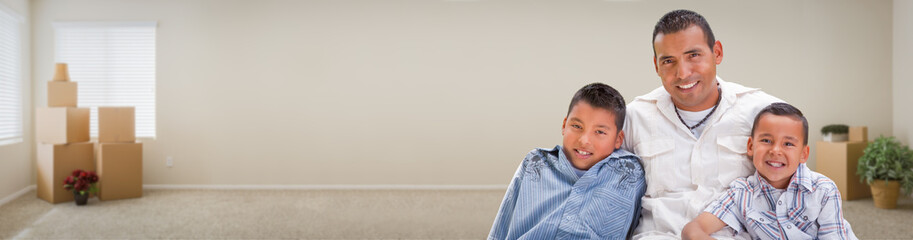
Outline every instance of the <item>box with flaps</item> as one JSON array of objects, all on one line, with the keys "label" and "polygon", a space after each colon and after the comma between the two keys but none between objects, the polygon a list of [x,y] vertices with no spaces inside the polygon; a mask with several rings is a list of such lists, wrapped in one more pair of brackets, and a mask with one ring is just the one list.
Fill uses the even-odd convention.
[{"label": "box with flaps", "polygon": [[89,116],[90,112],[88,108],[54,107],[49,107],[45,108],[37,108],[36,115],[36,124],[35,128],[36,134],[36,139],[40,142],[52,144],[57,144],[81,142],[86,142],[90,140],[89,135]]},{"label": "box with flaps", "polygon": [[68,67],[67,63],[56,63],[55,66],[55,73],[53,78],[52,81],[70,81],[70,78],[68,72]]},{"label": "box with flaps", "polygon": [[48,97],[48,107],[77,107],[77,99],[78,93],[77,91],[78,87],[77,82],[65,81],[50,81],[47,83]]},{"label": "box with flaps", "polygon": [[127,143],[97,143],[97,152],[96,167],[99,178],[99,192],[98,194],[99,200],[112,200],[142,197],[142,158],[143,154],[141,142]]},{"label": "box with flaps", "polygon": [[870,197],[871,194],[869,186],[861,182],[857,172],[858,161],[867,145],[867,142],[835,142],[817,141],[816,167],[816,171],[826,176],[836,183],[843,200],[851,200]]},{"label": "box with flaps", "polygon": [[94,152],[94,144],[91,142],[87,142],[63,144],[50,144],[38,142],[36,147],[37,169],[37,193],[38,197],[51,203],[59,203],[73,200],[73,192],[63,189],[63,183],[67,176],[70,176],[74,170],[79,169],[90,171],[95,171]]},{"label": "box with flaps", "polygon": [[848,141],[853,142],[857,141],[868,142],[867,133],[867,127],[863,126],[854,126],[856,127],[851,127],[849,128]]},{"label": "box with flaps", "polygon": [[132,143],[136,141],[135,134],[135,107],[98,107],[98,142],[103,143],[116,143],[120,142],[125,143]]}]

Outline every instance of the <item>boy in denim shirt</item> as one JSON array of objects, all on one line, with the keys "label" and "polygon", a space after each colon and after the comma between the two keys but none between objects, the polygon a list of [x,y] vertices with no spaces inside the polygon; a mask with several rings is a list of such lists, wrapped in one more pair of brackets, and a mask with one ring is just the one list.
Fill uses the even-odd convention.
[{"label": "boy in denim shirt", "polygon": [[747,231],[753,239],[856,239],[850,225],[842,216],[840,194],[834,182],[825,176],[810,170],[805,164],[809,155],[808,139],[808,124],[801,111],[786,103],[774,103],[763,109],[756,116],[747,147],[748,155],[756,169],[755,174],[746,178],[739,178],[732,182],[729,189],[716,201],[712,203],[696,218],[685,226],[682,236],[686,239],[710,239],[707,234],[715,232],[728,225],[737,231]]},{"label": "boy in denim shirt", "polygon": [[509,186],[491,230],[488,239],[623,239],[629,236],[640,218],[640,203],[646,187],[643,169],[637,156],[620,148],[624,138],[623,128],[625,113],[625,103],[623,97],[612,87],[598,82],[582,87],[574,96],[562,125],[563,144],[551,149],[534,149],[523,159]]}]

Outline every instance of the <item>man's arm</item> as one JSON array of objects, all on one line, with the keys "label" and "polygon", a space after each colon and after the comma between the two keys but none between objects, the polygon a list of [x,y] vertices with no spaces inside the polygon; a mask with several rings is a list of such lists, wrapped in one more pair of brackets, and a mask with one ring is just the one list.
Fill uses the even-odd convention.
[{"label": "man's arm", "polygon": [[684,226],[682,234],[683,239],[711,239],[710,234],[720,230],[726,226],[724,222],[713,214],[707,212],[703,212],[696,218]]}]

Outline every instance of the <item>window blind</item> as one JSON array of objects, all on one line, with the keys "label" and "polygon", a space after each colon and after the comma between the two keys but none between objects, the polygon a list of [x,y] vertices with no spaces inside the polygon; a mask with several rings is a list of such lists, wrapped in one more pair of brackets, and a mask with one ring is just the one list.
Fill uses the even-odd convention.
[{"label": "window blind", "polygon": [[22,36],[21,27],[24,19],[13,11],[1,4],[0,5],[0,145],[4,145],[8,144],[21,142],[23,132],[22,81],[21,72],[22,68],[22,47],[21,40]]},{"label": "window blind", "polygon": [[155,52],[156,22],[57,22],[55,25],[56,61],[68,64],[69,74],[72,81],[78,82],[78,106],[91,108],[90,135],[96,138],[98,129],[97,106],[135,106],[136,137],[155,137],[155,83],[156,79]]}]

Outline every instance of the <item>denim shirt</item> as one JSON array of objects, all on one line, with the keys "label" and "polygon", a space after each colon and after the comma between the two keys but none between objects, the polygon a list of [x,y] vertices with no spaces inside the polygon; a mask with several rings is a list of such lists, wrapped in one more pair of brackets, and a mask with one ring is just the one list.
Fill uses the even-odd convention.
[{"label": "denim shirt", "polygon": [[646,187],[643,169],[637,156],[625,150],[617,150],[593,166],[583,176],[578,177],[560,145],[552,149],[534,149],[526,156],[518,168],[508,188],[492,227],[488,239],[623,239],[629,236],[638,222],[641,212],[640,202]]}]

